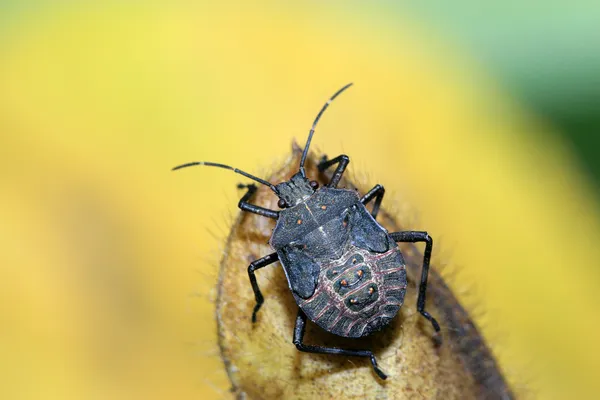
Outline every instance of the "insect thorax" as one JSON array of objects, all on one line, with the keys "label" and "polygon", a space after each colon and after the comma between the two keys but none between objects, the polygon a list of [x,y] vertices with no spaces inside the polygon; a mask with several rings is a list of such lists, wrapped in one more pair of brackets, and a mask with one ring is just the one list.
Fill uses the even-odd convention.
[{"label": "insect thorax", "polygon": [[280,211],[279,217],[277,223],[270,240],[270,244],[274,249],[278,250],[288,244],[301,241],[308,234],[326,225],[330,220],[338,218],[341,220],[344,214],[349,208],[358,203],[360,199],[357,193],[351,190],[323,187],[315,192],[308,198],[294,206]]}]

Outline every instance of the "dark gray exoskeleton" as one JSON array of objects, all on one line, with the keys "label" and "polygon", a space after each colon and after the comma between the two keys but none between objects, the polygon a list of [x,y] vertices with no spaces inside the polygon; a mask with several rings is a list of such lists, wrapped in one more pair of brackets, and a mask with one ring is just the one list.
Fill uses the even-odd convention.
[{"label": "dark gray exoskeleton", "polygon": [[[320,189],[317,182],[306,177],[304,166],[315,128],[323,112],[336,97],[352,84],[348,84],[335,93],[321,109],[313,124],[301,158],[299,170],[290,180],[276,185],[228,165],[206,162],[194,162],[177,166],[174,170],[195,165],[206,165],[228,169],[269,187],[279,198],[278,206],[283,210],[275,211],[248,203],[256,188],[255,184],[237,185],[248,190],[238,204],[242,210],[278,220],[269,243],[275,252],[252,262],[247,269],[256,300],[252,316],[253,324],[264,300],[256,280],[255,271],[277,261],[283,266],[291,290],[299,309],[294,330],[293,342],[300,351],[315,353],[368,357],[377,375],[384,380],[388,377],[379,369],[373,352],[366,350],[355,350],[307,345],[303,341],[307,317],[325,330],[340,336],[357,338],[365,336],[386,326],[402,307],[407,285],[405,262],[396,242],[426,242],[417,303],[417,311],[431,322],[436,332],[440,331],[439,323],[425,310],[427,280],[433,242],[427,232],[411,231],[389,233],[376,220],[385,190],[378,184],[361,198],[356,191],[336,188],[350,160],[345,154],[330,160],[324,157],[317,167],[321,171],[337,164],[330,182]],[[365,206],[372,200],[376,200],[370,213]]]}]

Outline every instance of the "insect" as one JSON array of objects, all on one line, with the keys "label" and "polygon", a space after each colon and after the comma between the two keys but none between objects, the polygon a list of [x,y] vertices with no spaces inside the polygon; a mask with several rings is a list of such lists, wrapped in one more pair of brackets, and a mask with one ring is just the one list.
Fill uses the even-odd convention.
[{"label": "insect", "polygon": [[[388,232],[376,220],[385,191],[383,186],[378,184],[361,197],[353,190],[337,188],[350,159],[346,154],[331,159],[323,158],[317,168],[322,172],[335,165],[335,169],[329,183],[323,187],[306,176],[304,165],[315,129],[322,115],[334,99],[353,84],[350,83],[338,90],[323,106],[314,121],[303,151],[298,172],[289,180],[276,185],[231,166],[212,162],[192,162],[177,166],[173,170],[199,165],[212,166],[231,170],[270,188],[279,198],[278,204],[280,212],[249,203],[257,188],[255,184],[239,184],[238,188],[246,190],[238,205],[241,210],[277,220],[269,243],[275,251],[250,263],[247,271],[256,300],[251,319],[254,324],[264,300],[255,276],[256,271],[279,261],[283,267],[290,289],[299,308],[293,334],[293,344],[302,352],[364,357],[369,358],[375,373],[383,380],[388,377],[379,367],[372,351],[310,345],[303,343],[307,318],[327,331],[340,336],[356,338],[366,336],[385,327],[395,317],[403,303],[406,291],[407,281],[404,258],[398,247],[397,242],[425,242],[425,248],[417,301],[417,311],[431,323],[436,332],[440,331],[439,323],[425,310],[427,282],[433,242],[427,232],[415,231]],[[365,206],[374,200],[371,213]]]}]

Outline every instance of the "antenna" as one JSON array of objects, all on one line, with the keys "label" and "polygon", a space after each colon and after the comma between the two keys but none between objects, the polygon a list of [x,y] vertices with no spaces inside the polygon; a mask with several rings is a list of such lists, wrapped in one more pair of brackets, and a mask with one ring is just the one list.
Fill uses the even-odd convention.
[{"label": "antenna", "polygon": [[278,193],[274,185],[267,181],[262,179],[243,171],[233,167],[226,165],[217,163],[209,162],[191,162],[177,166],[172,169],[173,171],[188,167],[194,166],[201,165],[216,167],[231,170],[235,172],[262,184],[267,186],[276,193]]},{"label": "antenna", "polygon": [[303,177],[306,177],[305,173],[304,164],[305,163],[310,145],[316,126],[322,115],[332,101],[340,94],[345,90],[350,87],[353,83],[349,83],[340,89],[327,101],[318,114],[314,121],[307,140],[302,156],[299,169]]}]

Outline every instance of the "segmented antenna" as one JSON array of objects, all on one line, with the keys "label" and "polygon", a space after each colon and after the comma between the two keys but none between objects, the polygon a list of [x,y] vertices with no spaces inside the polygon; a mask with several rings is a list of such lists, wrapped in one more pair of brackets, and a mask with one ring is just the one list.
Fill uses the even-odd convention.
[{"label": "segmented antenna", "polygon": [[327,101],[318,114],[314,121],[307,140],[302,156],[299,169],[302,175],[302,176],[306,177],[305,173],[304,164],[306,160],[311,141],[317,124],[322,115],[332,101],[340,94],[345,90],[350,87],[353,83],[349,83],[340,89]]},{"label": "segmented antenna", "polygon": [[193,166],[202,165],[216,167],[231,170],[235,172],[253,180],[269,187],[276,193],[277,193],[276,189],[274,185],[267,181],[250,174],[246,172],[230,166],[222,164],[210,162],[191,162],[177,166],[172,169],[173,171],[184,168]]}]

